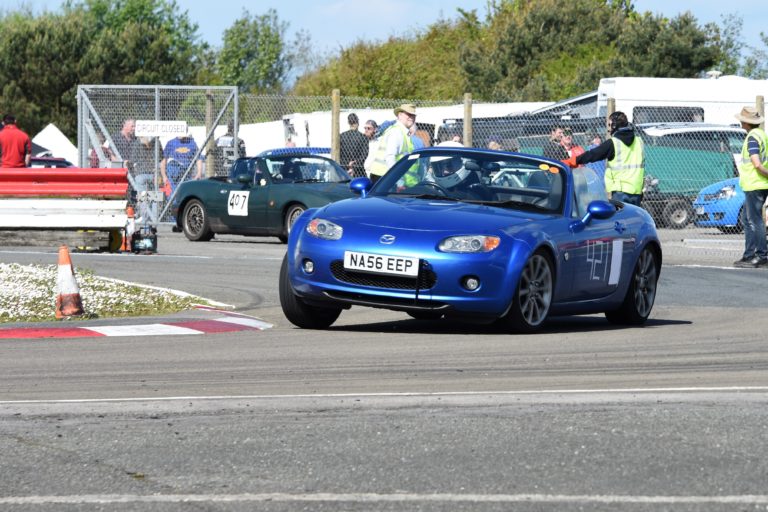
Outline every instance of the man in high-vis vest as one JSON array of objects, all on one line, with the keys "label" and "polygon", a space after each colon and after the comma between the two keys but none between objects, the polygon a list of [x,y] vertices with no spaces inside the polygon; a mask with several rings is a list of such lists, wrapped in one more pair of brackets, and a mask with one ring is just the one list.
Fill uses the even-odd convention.
[{"label": "man in high-vis vest", "polygon": [[742,268],[754,268],[768,266],[768,255],[765,220],[763,216],[763,207],[768,196],[768,137],[760,125],[764,123],[764,117],[755,107],[745,107],[735,116],[741,123],[741,127],[748,131],[743,145],[739,170],[739,184],[745,194],[743,209],[745,216],[744,228],[745,238],[745,248],[742,258],[734,262],[734,266]]},{"label": "man in high-vis vest", "polygon": [[394,113],[397,119],[391,126],[387,128],[381,136],[370,169],[370,178],[374,183],[390,169],[400,158],[414,150],[414,146],[409,130],[415,125],[416,107],[412,104],[404,104],[394,109]]},{"label": "man in high-vis vest", "polygon": [[606,160],[605,181],[606,190],[611,199],[634,205],[640,206],[643,195],[645,154],[643,141],[636,133],[623,112],[618,111],[611,114],[608,119],[608,127],[611,137],[596,147],[577,156],[562,161],[571,167]]}]

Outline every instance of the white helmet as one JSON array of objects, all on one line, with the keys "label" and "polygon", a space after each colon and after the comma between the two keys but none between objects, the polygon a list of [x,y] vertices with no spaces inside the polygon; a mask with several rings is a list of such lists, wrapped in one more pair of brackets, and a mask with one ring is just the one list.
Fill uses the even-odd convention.
[{"label": "white helmet", "polygon": [[[463,181],[469,176],[470,171],[464,167],[462,158],[457,156],[450,157],[446,156],[439,156],[431,159],[435,181],[443,188],[451,188],[456,186]],[[437,145],[445,147],[463,147],[463,144],[453,141],[444,141]]]}]

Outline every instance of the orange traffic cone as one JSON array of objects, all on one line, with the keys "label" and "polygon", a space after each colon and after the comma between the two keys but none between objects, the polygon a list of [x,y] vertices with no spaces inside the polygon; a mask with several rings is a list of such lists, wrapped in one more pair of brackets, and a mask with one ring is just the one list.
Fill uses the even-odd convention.
[{"label": "orange traffic cone", "polygon": [[124,228],[122,245],[120,250],[124,252],[130,252],[132,248],[131,245],[131,241],[133,233],[135,230],[135,212],[133,206],[128,206],[126,210],[127,218],[126,228]]},{"label": "orange traffic cone", "polygon": [[56,319],[61,319],[67,317],[84,315],[84,311],[78,285],[76,281],[70,255],[66,245],[61,245],[59,250],[58,263],[56,310],[55,315]]}]

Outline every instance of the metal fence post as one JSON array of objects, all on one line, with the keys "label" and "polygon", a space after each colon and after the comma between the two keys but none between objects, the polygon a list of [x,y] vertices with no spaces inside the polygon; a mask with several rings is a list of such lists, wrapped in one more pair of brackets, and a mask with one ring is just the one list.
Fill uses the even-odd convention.
[{"label": "metal fence post", "polygon": [[[205,95],[206,102],[205,109],[205,120],[204,120],[207,133],[211,132],[215,127],[213,124],[214,112],[214,98],[211,90],[206,90]],[[209,137],[206,145],[205,172],[206,177],[210,177],[215,175],[214,163],[215,153],[213,149],[215,145],[215,137]]]},{"label": "metal fence post", "polygon": [[340,158],[340,90],[335,88],[332,92],[331,133],[331,158],[338,162]]},{"label": "metal fence post", "polygon": [[605,141],[612,136],[607,128],[610,115],[616,111],[616,102],[615,98],[608,98],[607,101],[606,120]]},{"label": "metal fence post", "polygon": [[472,97],[471,93],[464,93],[464,111],[463,134],[463,142],[465,146],[472,147],[473,134],[472,127]]}]

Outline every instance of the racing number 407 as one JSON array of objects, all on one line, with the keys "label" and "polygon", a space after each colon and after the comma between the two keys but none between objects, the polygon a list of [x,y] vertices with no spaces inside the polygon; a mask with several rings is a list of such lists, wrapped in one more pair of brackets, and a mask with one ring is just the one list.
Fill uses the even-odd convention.
[{"label": "racing number 407", "polygon": [[248,216],[248,207],[249,191],[230,191],[228,201],[228,214],[234,216]]}]

